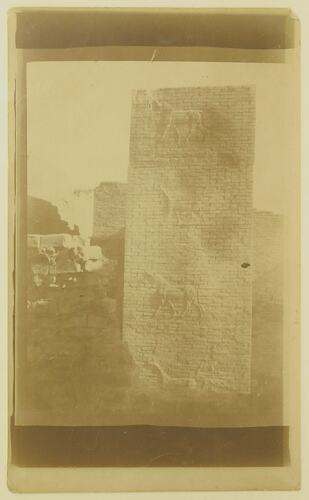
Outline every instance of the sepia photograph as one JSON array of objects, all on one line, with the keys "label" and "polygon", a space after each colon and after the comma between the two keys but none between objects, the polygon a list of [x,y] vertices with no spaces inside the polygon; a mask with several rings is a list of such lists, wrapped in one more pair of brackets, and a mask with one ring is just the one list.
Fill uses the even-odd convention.
[{"label": "sepia photograph", "polygon": [[[16,388],[16,417],[19,424],[68,425],[128,423],[207,426],[282,425],[282,331],[284,220],[284,185],[279,191],[277,171],[284,168],[283,143],[285,130],[275,130],[262,110],[271,106],[283,122],[285,109],[279,110],[285,91],[283,76],[286,67],[271,67],[272,77],[277,79],[276,91],[266,101],[262,90],[269,77],[270,67],[242,73],[242,67],[234,65],[227,78],[216,75],[227,65],[183,63],[155,63],[47,62],[27,64],[27,329]],[[139,83],[149,83],[171,81],[168,87],[133,88]],[[263,149],[255,142],[267,134],[273,151]],[[221,80],[223,84],[200,86],[200,82]],[[195,86],[181,84],[181,80],[195,81]],[[264,187],[266,175],[269,181],[266,193]],[[261,130],[256,131],[257,113]]]},{"label": "sepia photograph", "polygon": [[[17,50],[11,85],[14,146],[10,155],[15,168],[12,183],[15,194],[12,237],[14,285],[11,372],[11,457],[19,486],[18,468],[101,467],[145,467],[158,469],[211,467],[227,469],[227,486],[209,486],[217,490],[232,489],[298,489],[298,409],[299,371],[298,363],[299,261],[298,50],[269,50],[269,60],[257,49],[253,57],[239,47],[231,53],[222,47],[202,60],[197,47],[193,57],[182,57],[184,48],[178,47],[172,57],[156,46],[147,48],[147,59],[136,49],[124,58],[118,48],[53,48],[45,44],[40,52],[27,45],[28,31],[24,31],[25,46]],[[256,468],[262,479],[231,480],[234,468]],[[292,479],[285,482],[279,474],[293,465]],[[267,478],[267,467],[276,469],[273,482]],[[146,483],[136,490],[153,491]],[[175,475],[172,484],[181,489]],[[115,482],[107,490],[118,490]]]}]

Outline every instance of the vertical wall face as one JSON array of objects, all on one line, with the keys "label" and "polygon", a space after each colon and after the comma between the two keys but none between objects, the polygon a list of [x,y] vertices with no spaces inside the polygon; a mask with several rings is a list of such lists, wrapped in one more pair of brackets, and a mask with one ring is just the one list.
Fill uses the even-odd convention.
[{"label": "vertical wall face", "polygon": [[162,394],[172,392],[183,397],[191,397],[192,392],[250,392],[251,319],[252,315],[251,286],[252,173],[254,146],[254,96],[250,87],[210,87],[195,88],[161,89],[151,94],[138,90],[133,97],[129,174],[126,213],[125,274],[124,305],[124,336],[129,346],[136,365],[136,372],[139,383],[153,391],[157,388]]},{"label": "vertical wall face", "polygon": [[284,220],[282,215],[264,211],[253,211],[253,269],[254,291],[254,301],[257,306],[264,304],[282,304],[283,300],[283,280],[284,258]]},{"label": "vertical wall face", "polygon": [[93,231],[93,236],[96,237],[104,237],[103,238],[112,236],[125,227],[125,206],[126,184],[111,182],[103,182],[94,190],[94,208]]}]

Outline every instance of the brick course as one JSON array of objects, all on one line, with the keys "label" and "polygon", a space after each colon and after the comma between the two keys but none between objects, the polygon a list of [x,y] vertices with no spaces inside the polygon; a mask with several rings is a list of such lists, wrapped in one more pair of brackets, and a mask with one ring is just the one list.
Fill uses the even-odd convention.
[{"label": "brick course", "polygon": [[124,314],[124,335],[137,366],[137,382],[149,389],[189,397],[192,390],[200,392],[250,392],[250,377],[252,296],[252,170],[254,155],[254,91],[248,87],[215,87],[207,88],[160,89],[151,98],[145,91],[137,91],[133,99],[130,155],[126,215]]},{"label": "brick course", "polygon": [[94,210],[93,233],[93,237],[98,238],[107,238],[113,235],[123,228],[125,224],[125,198],[126,184],[111,182],[103,182],[94,190]]}]

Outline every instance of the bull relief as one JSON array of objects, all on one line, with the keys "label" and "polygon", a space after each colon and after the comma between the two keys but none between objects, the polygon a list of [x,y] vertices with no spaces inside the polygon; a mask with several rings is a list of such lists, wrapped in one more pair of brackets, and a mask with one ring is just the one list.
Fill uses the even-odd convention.
[{"label": "bull relief", "polygon": [[206,87],[190,88],[160,89],[151,93],[142,90],[136,91],[133,99],[126,218],[123,334],[135,363],[137,385],[153,394],[156,390],[167,399],[177,386],[177,398],[184,399],[220,392],[250,394],[252,293],[251,267],[252,195],[252,174],[254,151],[254,95],[251,87]]}]

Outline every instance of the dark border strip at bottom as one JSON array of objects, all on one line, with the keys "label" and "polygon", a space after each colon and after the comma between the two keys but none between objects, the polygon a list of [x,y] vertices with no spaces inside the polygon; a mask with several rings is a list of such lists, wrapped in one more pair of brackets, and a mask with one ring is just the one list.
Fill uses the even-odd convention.
[{"label": "dark border strip at bottom", "polygon": [[289,436],[289,427],[214,428],[159,427],[151,426],[79,427],[47,427],[17,426],[11,425],[11,442],[12,464],[23,467],[232,467],[284,466],[289,462],[288,440]]}]

